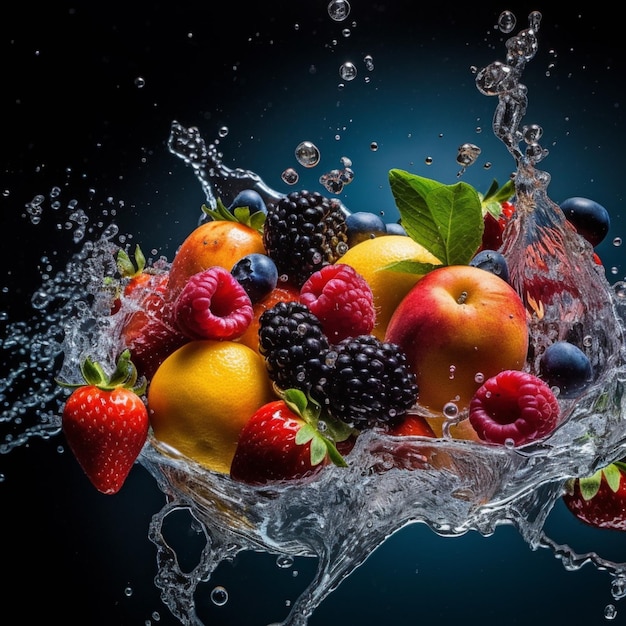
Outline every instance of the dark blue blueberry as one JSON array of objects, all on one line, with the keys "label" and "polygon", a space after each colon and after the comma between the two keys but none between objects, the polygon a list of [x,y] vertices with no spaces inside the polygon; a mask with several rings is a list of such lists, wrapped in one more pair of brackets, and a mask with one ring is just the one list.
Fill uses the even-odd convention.
[{"label": "dark blue blueberry", "polygon": [[232,213],[236,207],[248,207],[250,214],[261,212],[267,215],[267,208],[265,202],[260,194],[256,191],[252,189],[245,189],[238,193],[231,204],[228,206],[228,210]]},{"label": "dark blue blueberry", "polygon": [[278,279],[278,273],[277,268],[274,262],[269,256],[259,253],[253,253],[244,257],[237,262],[230,272],[243,287],[253,303],[260,301],[276,287]]},{"label": "dark blue blueberry", "polygon": [[388,235],[397,235],[408,236],[404,228],[400,223],[396,222],[386,223],[386,231]]},{"label": "dark blue blueberry", "polygon": [[369,212],[363,211],[349,214],[346,218],[348,245],[351,247],[362,241],[374,238],[381,235],[387,234],[386,225],[380,216]]},{"label": "dark blue blueberry", "polygon": [[600,204],[590,199],[582,197],[569,197],[559,205],[565,216],[574,226],[579,234],[585,238],[594,247],[603,241],[609,231],[610,225],[610,216],[607,210]]},{"label": "dark blue blueberry", "polygon": [[558,387],[560,391],[560,396],[566,398],[575,397],[588,385],[592,378],[592,369],[589,359],[583,351],[575,345],[566,341],[557,341],[549,346],[540,359],[540,377],[552,387]]},{"label": "dark blue blueberry", "polygon": [[493,250],[483,250],[478,253],[470,260],[469,265],[482,269],[498,276],[508,283],[509,281],[509,274],[507,261],[501,253]]}]

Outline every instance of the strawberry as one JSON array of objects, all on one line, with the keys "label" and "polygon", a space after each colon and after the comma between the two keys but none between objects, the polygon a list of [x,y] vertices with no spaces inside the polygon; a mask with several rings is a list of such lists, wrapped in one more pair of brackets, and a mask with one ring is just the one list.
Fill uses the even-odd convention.
[{"label": "strawberry", "polygon": [[131,351],[135,365],[142,374],[150,378],[164,359],[173,351],[185,343],[187,339],[170,320],[170,309],[165,297],[168,280],[168,273],[150,271],[146,269],[145,258],[138,245],[134,252],[136,267],[124,250],[119,250],[116,258],[116,262],[121,276],[128,281],[121,296],[114,302],[112,314],[123,309],[123,318],[120,325],[123,345]]},{"label": "strawberry", "polygon": [[95,488],[102,493],[109,495],[117,493],[123,485],[147,438],[149,423],[147,409],[141,397],[145,391],[145,380],[138,380],[136,368],[130,359],[130,352],[126,349],[120,356],[112,375],[108,377],[100,365],[88,358],[81,364],[82,383],[76,385],[59,382],[64,386],[74,388],[65,404],[62,415],[62,428],[69,446],[81,467]]},{"label": "strawberry", "polygon": [[626,459],[611,464],[599,470],[589,477],[570,479],[566,484],[566,492],[563,496],[563,500],[569,510],[580,520],[588,525],[599,528],[626,531]]},{"label": "strawberry", "polygon": [[322,418],[319,405],[309,401],[301,390],[290,389],[283,392],[280,399],[267,403],[254,413],[241,431],[229,473],[233,479],[250,484],[264,484],[274,481],[289,480],[313,476],[329,463],[345,466],[346,462],[337,449],[336,443],[348,440],[354,434],[352,429],[333,420]]}]

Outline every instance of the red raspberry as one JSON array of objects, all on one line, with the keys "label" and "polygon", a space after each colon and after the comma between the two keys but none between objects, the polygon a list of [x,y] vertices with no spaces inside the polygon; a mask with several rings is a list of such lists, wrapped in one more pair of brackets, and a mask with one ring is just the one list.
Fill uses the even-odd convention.
[{"label": "red raspberry", "polygon": [[510,440],[517,446],[542,438],[554,430],[557,424],[560,412],[560,408],[555,395],[546,383],[532,374],[515,370],[505,370],[485,381],[472,398],[469,408],[469,421],[480,438],[488,442],[503,444]]},{"label": "red raspberry", "polygon": [[251,323],[253,316],[253,308],[249,297],[244,289],[228,270],[219,266],[213,266],[190,277],[174,303],[174,317],[181,332],[191,339],[206,339],[231,340],[240,337]]},{"label": "red raspberry", "polygon": [[345,338],[369,334],[375,325],[375,311],[372,291],[365,279],[350,266],[339,263],[328,265],[312,274],[302,286],[300,292],[300,299],[319,320],[327,337],[331,343],[337,343]]}]

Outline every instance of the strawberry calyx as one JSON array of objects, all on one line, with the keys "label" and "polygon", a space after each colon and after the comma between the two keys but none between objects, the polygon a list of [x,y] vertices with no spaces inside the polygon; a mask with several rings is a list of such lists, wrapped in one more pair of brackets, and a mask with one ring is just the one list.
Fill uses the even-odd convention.
[{"label": "strawberry calyx", "polygon": [[147,387],[147,379],[143,376],[139,378],[137,369],[131,359],[130,351],[126,348],[118,357],[114,371],[109,376],[100,363],[93,360],[88,356],[81,362],[80,369],[82,380],[78,383],[69,383],[62,381],[56,381],[59,385],[69,388],[76,388],[87,385],[94,386],[101,390],[110,391],[119,388],[128,389],[140,396],[144,395]]},{"label": "strawberry calyx", "polygon": [[328,456],[332,463],[340,467],[347,467],[347,463],[336,447],[336,443],[344,441],[354,434],[354,429],[342,422],[322,412],[321,406],[300,390],[291,388],[279,393],[281,398],[293,413],[305,422],[297,432],[295,440],[296,444],[303,445],[310,442],[310,460],[312,468],[318,465]]},{"label": "strawberry calyx", "polygon": [[235,207],[232,212],[224,205],[219,197],[216,202],[216,208],[212,209],[203,203],[201,208],[204,213],[213,220],[218,221],[222,220],[234,222],[242,224],[262,233],[266,218],[266,214],[261,211],[250,212],[250,208],[246,206],[242,207]]},{"label": "strawberry calyx", "polygon": [[619,490],[621,481],[626,479],[626,462],[622,461],[618,461],[598,470],[593,475],[578,479],[581,496],[585,501],[589,501],[596,496],[600,488],[603,476],[611,491],[615,493]]},{"label": "strawberry calyx", "polygon": [[119,249],[116,258],[116,266],[122,278],[134,278],[141,274],[146,269],[146,259],[139,245],[136,245],[134,253],[135,262],[134,264],[127,252],[123,249]]}]

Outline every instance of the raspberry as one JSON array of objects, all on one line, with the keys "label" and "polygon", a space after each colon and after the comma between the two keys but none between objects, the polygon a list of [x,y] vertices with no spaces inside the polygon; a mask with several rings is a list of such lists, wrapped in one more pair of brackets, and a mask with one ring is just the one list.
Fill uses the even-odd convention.
[{"label": "raspberry", "polygon": [[253,317],[253,308],[249,297],[244,289],[228,270],[219,266],[213,266],[190,277],[174,303],[174,319],[181,332],[191,339],[206,339],[229,340],[234,339],[242,335],[250,324]]},{"label": "raspberry", "polygon": [[302,303],[295,301],[279,302],[262,313],[259,319],[259,351],[264,358],[270,379],[281,389],[296,388],[308,393],[316,385],[318,380],[325,377],[327,370],[325,360],[329,347],[329,343],[316,316]]},{"label": "raspberry", "polygon": [[375,323],[375,311],[372,291],[365,279],[349,265],[339,263],[327,266],[311,275],[300,290],[300,301],[306,305],[319,320],[330,342],[336,343],[348,337],[371,333]]},{"label": "raspberry", "polygon": [[504,444],[511,441],[518,446],[540,439],[553,431],[557,424],[560,413],[560,408],[555,395],[546,383],[532,374],[515,370],[505,370],[485,381],[472,398],[469,408],[469,419],[472,426],[482,440],[492,443]]},{"label": "raspberry", "polygon": [[405,353],[395,344],[381,341],[373,335],[363,335],[346,339],[331,347],[326,361],[330,369],[326,377],[320,380],[313,394],[314,399],[324,406],[332,416],[350,425],[360,429],[379,427],[386,428],[401,418],[416,403],[418,390],[414,374],[408,364]]}]

